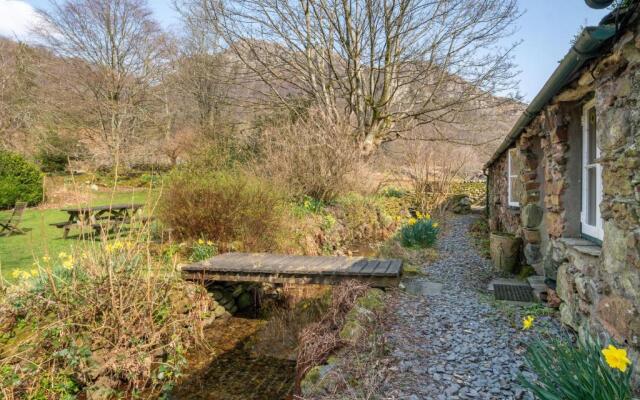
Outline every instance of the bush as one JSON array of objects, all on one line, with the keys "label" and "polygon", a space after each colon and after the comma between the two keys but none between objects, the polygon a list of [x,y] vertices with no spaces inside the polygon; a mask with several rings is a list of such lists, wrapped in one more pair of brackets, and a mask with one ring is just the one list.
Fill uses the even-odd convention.
[{"label": "bush", "polygon": [[4,341],[0,355],[0,398],[15,399],[128,398],[135,398],[134,394],[142,392],[158,394],[171,388],[186,365],[185,352],[202,337],[202,331],[214,305],[203,287],[185,282],[170,270],[164,270],[147,257],[149,248],[133,242],[117,240],[102,246],[83,245],[82,251],[39,259],[30,271],[19,271],[15,276],[18,282],[0,293],[0,342]]},{"label": "bush", "polygon": [[349,192],[353,187],[353,179],[358,173],[360,166],[360,147],[351,132],[351,128],[346,120],[335,122],[319,113],[312,114],[289,125],[266,129],[258,144],[258,159],[255,172],[288,188],[292,192],[300,197],[305,195],[324,202],[330,202],[340,195]]},{"label": "bush", "polygon": [[[607,351],[603,349],[598,340],[588,338],[574,346],[564,341],[556,340],[545,342],[539,340],[530,345],[526,358],[526,364],[537,375],[537,379],[528,379],[521,375],[522,384],[531,391],[537,399],[548,400],[562,399],[573,400],[591,399],[598,400],[628,400],[632,398],[631,382],[632,368],[626,366],[623,371],[615,368],[613,364],[608,364],[605,355]],[[626,350],[618,349],[617,351],[625,354],[626,359]]]},{"label": "bush", "polygon": [[36,159],[42,171],[49,173],[59,173],[64,172],[67,168],[70,160],[79,160],[77,143],[79,142],[73,138],[63,137],[54,132],[47,135],[43,143],[41,143]]},{"label": "bush", "polygon": [[429,215],[422,216],[420,213],[417,218],[412,218],[401,228],[400,235],[400,239],[403,246],[408,247],[416,247],[423,248],[428,247],[434,244],[436,240],[439,231],[438,224],[431,219]]},{"label": "bush", "polygon": [[24,201],[31,205],[35,205],[41,202],[43,198],[43,175],[35,165],[27,161],[18,154],[0,150],[0,209],[12,208],[17,201]]},{"label": "bush", "polygon": [[262,251],[277,250],[279,241],[284,229],[284,199],[271,185],[260,179],[241,172],[199,172],[182,169],[169,175],[164,192],[159,205],[159,217],[168,226],[174,229],[176,237],[183,239],[193,239],[205,237],[217,242],[223,250],[233,249],[237,250]]}]

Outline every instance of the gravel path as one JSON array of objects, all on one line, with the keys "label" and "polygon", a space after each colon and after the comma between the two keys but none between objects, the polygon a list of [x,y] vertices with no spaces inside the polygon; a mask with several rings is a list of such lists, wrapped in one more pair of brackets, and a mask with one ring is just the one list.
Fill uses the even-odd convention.
[{"label": "gravel path", "polygon": [[387,399],[527,399],[531,396],[517,385],[517,375],[523,368],[524,339],[528,336],[508,321],[503,312],[495,308],[486,298],[482,299],[476,289],[485,285],[484,278],[490,274],[490,262],[479,255],[467,235],[467,230],[477,216],[467,215],[451,220],[448,231],[439,240],[440,260],[422,268],[426,276],[404,282],[407,288],[424,292],[416,295],[401,293],[395,319],[387,334],[394,362],[384,393]]}]

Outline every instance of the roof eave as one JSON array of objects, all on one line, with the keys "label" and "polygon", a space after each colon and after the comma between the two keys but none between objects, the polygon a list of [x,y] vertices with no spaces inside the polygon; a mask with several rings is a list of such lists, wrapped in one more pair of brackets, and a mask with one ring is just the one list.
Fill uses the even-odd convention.
[{"label": "roof eave", "polygon": [[519,118],[507,136],[483,168],[487,169],[517,140],[523,131],[556,94],[569,83],[575,79],[575,73],[582,68],[587,61],[600,55],[609,47],[604,45],[616,34],[616,26],[612,24],[604,24],[596,27],[588,27],[584,28],[571,48],[542,88]]}]

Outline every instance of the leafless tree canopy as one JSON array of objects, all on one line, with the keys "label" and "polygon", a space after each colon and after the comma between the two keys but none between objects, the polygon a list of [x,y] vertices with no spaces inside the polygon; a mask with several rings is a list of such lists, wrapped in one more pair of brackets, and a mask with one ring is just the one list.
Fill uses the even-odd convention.
[{"label": "leafless tree canopy", "polygon": [[512,33],[512,24],[519,15],[515,0],[225,0],[202,0],[203,12],[224,38],[227,44],[253,73],[261,78],[270,90],[264,94],[285,104],[302,96],[332,113],[345,113],[355,120],[357,134],[366,147],[373,147],[398,133],[419,125],[437,122],[454,123],[460,113],[487,107],[487,98],[496,93],[504,93],[514,88],[513,66],[510,60],[511,47],[501,48],[496,44]]},{"label": "leafless tree canopy", "polygon": [[61,2],[53,1],[49,12],[41,11],[44,23],[37,31],[49,49],[67,63],[68,70],[61,78],[69,91],[88,106],[81,115],[67,116],[78,119],[79,124],[100,145],[105,146],[109,154],[117,160],[123,147],[130,143],[135,137],[141,124],[148,116],[152,88],[159,80],[161,69],[165,67],[163,52],[165,48],[163,36],[159,27],[151,17],[151,11],[143,0],[69,0]]}]

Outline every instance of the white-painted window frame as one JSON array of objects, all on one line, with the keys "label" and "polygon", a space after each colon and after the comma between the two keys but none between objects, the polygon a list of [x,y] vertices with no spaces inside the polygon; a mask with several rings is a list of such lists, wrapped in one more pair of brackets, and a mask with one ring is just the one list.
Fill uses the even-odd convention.
[{"label": "white-painted window frame", "polygon": [[512,151],[518,151],[518,148],[512,148],[507,151],[507,178],[508,200],[508,206],[513,207],[520,207],[519,199],[512,199],[512,179],[519,179],[519,174],[512,174]]},{"label": "white-painted window frame", "polygon": [[[581,190],[582,196],[581,219],[581,232],[585,235],[602,241],[604,236],[603,223],[600,211],[600,205],[602,201],[602,166],[598,161],[600,157],[600,150],[598,144],[598,131],[596,127],[595,139],[596,145],[596,162],[588,164],[589,154],[589,150],[588,146],[589,142],[589,123],[588,119],[590,110],[595,107],[595,101],[591,100],[584,105],[582,119],[582,161],[581,165],[582,177]],[[595,173],[596,179],[595,183],[596,187],[596,214],[595,218],[596,224],[592,225],[588,223],[588,195],[589,191],[588,184],[588,169],[595,169]]]}]

